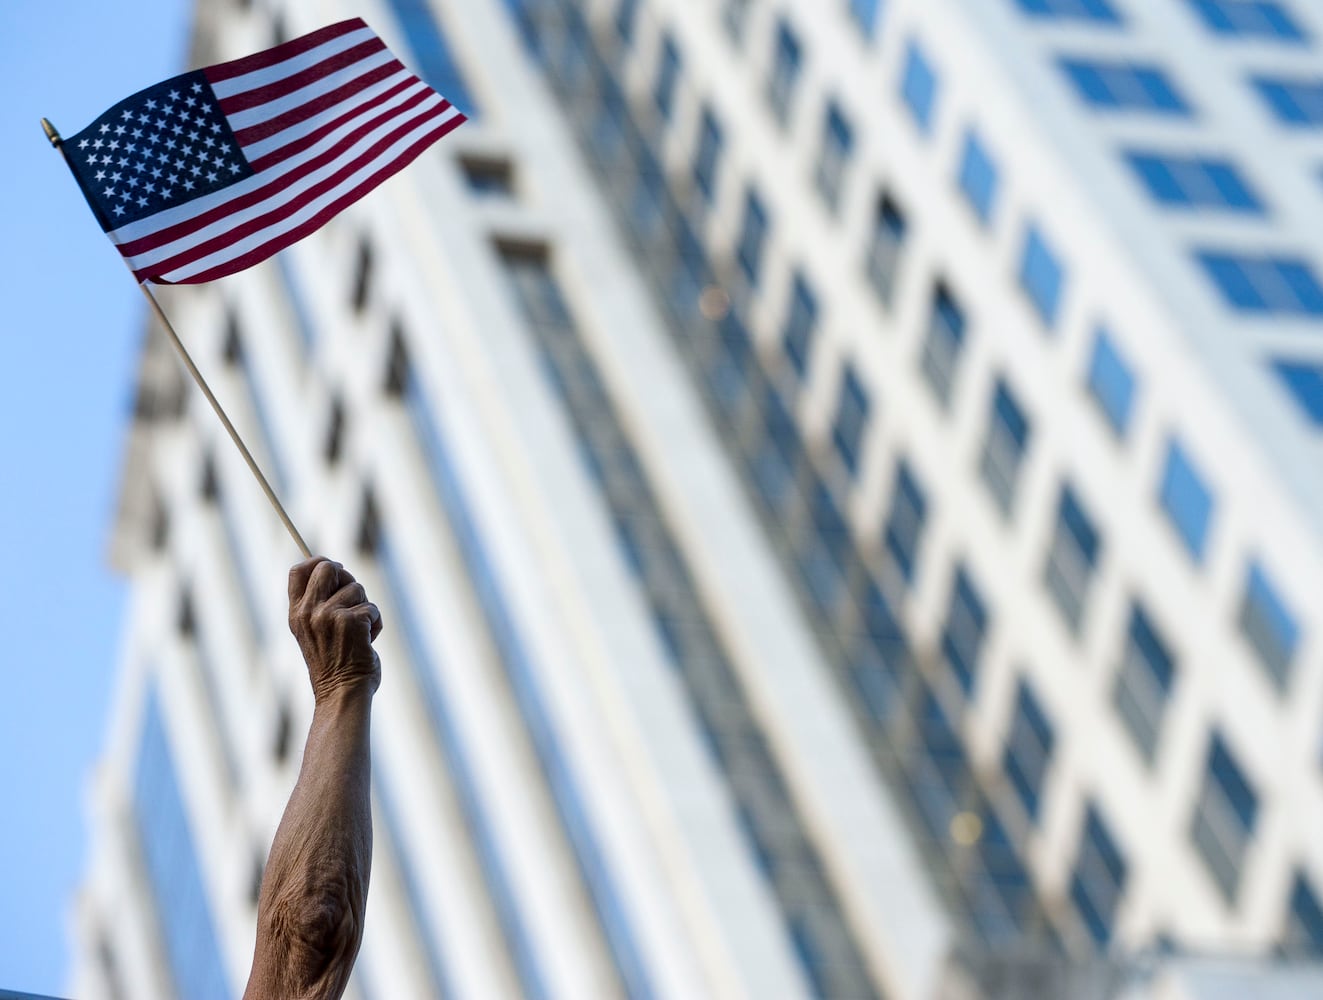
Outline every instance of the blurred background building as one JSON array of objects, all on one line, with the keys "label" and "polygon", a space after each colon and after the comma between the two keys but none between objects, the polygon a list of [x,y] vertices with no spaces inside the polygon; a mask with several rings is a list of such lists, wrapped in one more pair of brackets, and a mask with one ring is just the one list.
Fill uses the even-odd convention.
[{"label": "blurred background building", "polygon": [[[373,720],[376,862],[354,998],[1318,996],[1323,986],[1306,962],[1323,951],[1323,340],[1323,10],[1299,0],[452,0],[230,0],[197,5],[194,64],[229,58],[356,14],[473,121],[380,191],[268,265],[208,288],[171,293],[167,305],[314,547],[349,564],[384,609],[384,679]],[[284,574],[296,553],[159,337],[146,341],[113,550],[133,585],[109,745],[91,791],[94,852],[75,912],[79,998],[235,997],[246,978],[263,860],[293,781],[311,708],[303,667],[284,627]]]}]

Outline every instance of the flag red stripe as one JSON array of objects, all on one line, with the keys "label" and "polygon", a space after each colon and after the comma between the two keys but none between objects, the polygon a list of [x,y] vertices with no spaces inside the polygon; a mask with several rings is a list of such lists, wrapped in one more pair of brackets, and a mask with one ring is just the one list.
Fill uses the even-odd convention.
[{"label": "flag red stripe", "polygon": [[270,241],[234,259],[209,270],[170,282],[161,276],[175,269],[166,261],[163,265],[134,272],[140,281],[147,280],[168,284],[195,284],[204,283],[236,272],[258,263],[315,231],[350,204],[413,161],[430,145],[455,129],[466,120],[461,113],[430,131],[360,184],[293,229],[277,235]]},{"label": "flag red stripe", "polygon": [[344,69],[361,60],[386,48],[380,38],[372,38],[344,51],[333,55],[308,68],[291,74],[271,83],[220,99],[221,109],[227,116],[253,108],[288,95],[334,72]]},{"label": "flag red stripe", "polygon": [[[356,106],[319,126],[313,131],[280,147],[261,157],[249,161],[254,171],[260,173],[309,148],[339,127],[370,110],[361,106]],[[385,102],[411,87],[417,87],[420,82],[415,77],[401,81],[375,98],[374,102]],[[390,114],[403,113],[428,97],[432,93],[430,89],[419,89],[418,95],[391,109]]]},{"label": "flag red stripe", "polygon": [[357,93],[405,68],[398,60],[393,60],[344,85],[307,103],[257,125],[236,131],[235,136],[241,147],[249,145],[267,138],[294,125],[304,122],[331,108]]},{"label": "flag red stripe", "polygon": [[[337,170],[292,198],[284,200],[268,212],[176,254],[157,264],[147,266],[163,272],[176,269],[199,260],[294,215],[298,211],[349,178],[359,169],[368,164],[397,141],[418,128],[428,119],[447,112],[439,104],[437,108],[426,116],[402,124],[380,139],[354,159],[345,161]],[[156,241],[157,247],[169,241]]]},{"label": "flag red stripe", "polygon": [[[223,220],[235,213],[259,204],[281,188],[289,185],[327,165],[334,163],[358,140],[378,126],[402,113],[399,109],[392,108],[374,115],[348,135],[328,149],[290,173],[281,175],[270,182],[211,209],[169,227],[120,245],[120,250],[126,257],[134,257],[166,245]],[[417,98],[406,102],[410,108],[433,95],[432,91],[424,89]],[[436,110],[441,114],[451,106],[443,99]],[[398,129],[390,134],[398,136]]]},{"label": "flag red stripe", "polygon": [[217,82],[229,79],[271,66],[316,47],[342,35],[368,27],[361,18],[353,18],[327,27],[258,53],[238,59],[205,68],[204,72],[208,81]]}]

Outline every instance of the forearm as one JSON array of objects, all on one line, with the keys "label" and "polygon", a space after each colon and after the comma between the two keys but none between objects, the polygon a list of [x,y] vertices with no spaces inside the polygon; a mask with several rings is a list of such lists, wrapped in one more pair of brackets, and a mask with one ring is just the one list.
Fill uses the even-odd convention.
[{"label": "forearm", "polygon": [[316,705],[298,780],[275,836],[263,880],[259,904],[257,946],[245,1000],[340,997],[347,981],[361,941],[372,849],[370,797],[370,686],[358,685],[326,695]]}]

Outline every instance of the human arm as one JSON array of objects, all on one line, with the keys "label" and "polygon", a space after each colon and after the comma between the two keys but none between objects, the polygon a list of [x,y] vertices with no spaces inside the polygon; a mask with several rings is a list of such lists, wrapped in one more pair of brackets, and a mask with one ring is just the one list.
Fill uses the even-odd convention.
[{"label": "human arm", "polygon": [[370,795],[370,703],[380,680],[380,664],[371,644],[381,629],[380,615],[353,577],[337,563],[317,557],[293,567],[289,580],[289,623],[307,663],[314,696],[314,709],[300,774],[273,841],[260,891],[255,959],[243,1000],[321,1000],[342,996],[361,942],[372,850]]}]

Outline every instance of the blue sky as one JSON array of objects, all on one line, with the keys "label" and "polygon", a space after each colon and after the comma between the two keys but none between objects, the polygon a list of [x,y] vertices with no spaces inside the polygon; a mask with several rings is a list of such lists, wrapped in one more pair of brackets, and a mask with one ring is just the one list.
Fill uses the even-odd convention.
[{"label": "blue sky", "polygon": [[130,6],[82,0],[2,0],[0,10],[0,185],[5,253],[0,265],[0,345],[0,603],[10,623],[0,646],[0,988],[63,995],[68,987],[70,902],[84,865],[86,838],[84,799],[87,777],[104,739],[125,590],[105,562],[130,403],[136,354],[145,321],[142,297],[111,245],[100,232],[61,160],[40,133],[42,115],[71,135],[115,101],[186,67],[188,4],[181,0],[139,0]]}]

